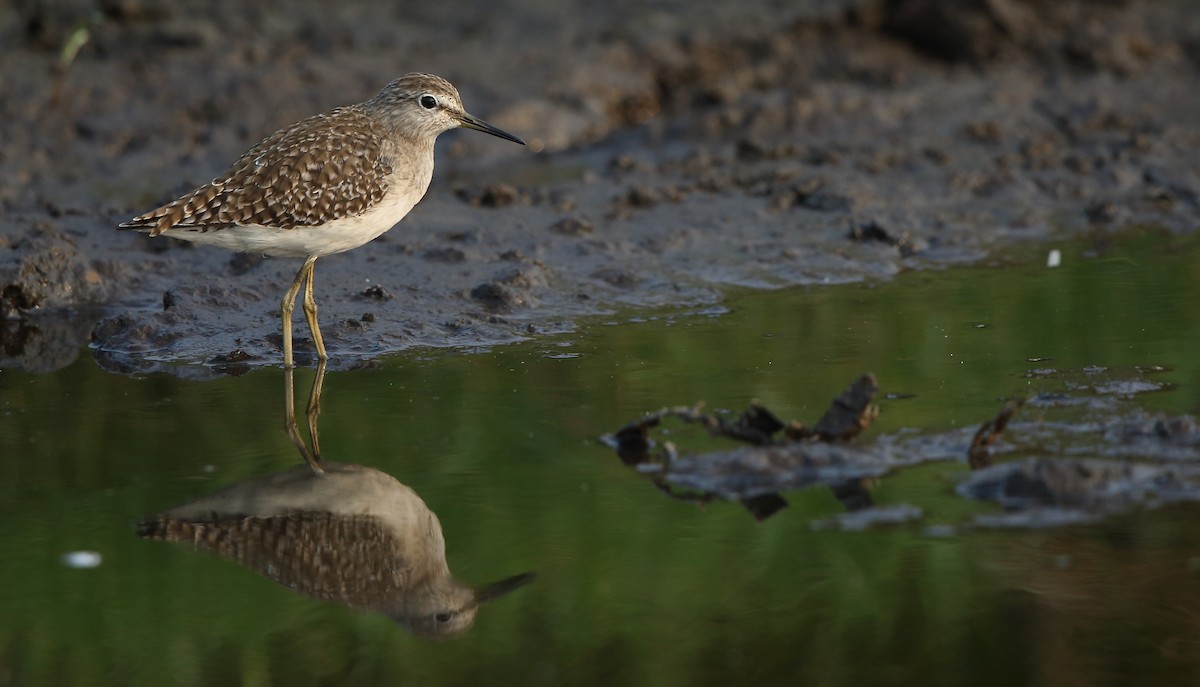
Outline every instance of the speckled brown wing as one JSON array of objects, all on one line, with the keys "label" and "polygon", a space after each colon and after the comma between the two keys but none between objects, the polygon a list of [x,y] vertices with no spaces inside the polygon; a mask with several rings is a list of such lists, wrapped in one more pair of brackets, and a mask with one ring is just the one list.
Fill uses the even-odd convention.
[{"label": "speckled brown wing", "polygon": [[358,106],[348,106],[314,116],[272,134],[244,154],[224,175],[172,202],[119,225],[125,229],[149,229],[152,236],[176,227],[215,229],[232,225],[261,225],[285,229],[320,225],[339,218],[360,215],[384,197],[392,170],[391,162],[384,154],[384,138],[372,125],[372,119]]},{"label": "speckled brown wing", "polygon": [[151,517],[138,524],[138,535],[143,538],[185,543],[241,564],[293,590],[312,597],[361,608],[381,608],[394,599],[410,584],[411,568],[400,545],[375,518],[368,516],[341,516],[324,512],[299,512],[278,516],[224,517],[203,523],[162,517]]}]

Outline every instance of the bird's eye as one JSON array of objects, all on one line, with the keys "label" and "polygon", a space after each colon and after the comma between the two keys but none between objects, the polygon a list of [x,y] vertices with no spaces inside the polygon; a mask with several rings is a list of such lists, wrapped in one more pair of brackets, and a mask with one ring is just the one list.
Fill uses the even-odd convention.
[{"label": "bird's eye", "polygon": [[450,621],[453,617],[453,613],[447,612],[438,613],[435,617],[435,620],[440,623],[446,623]]},{"label": "bird's eye", "polygon": [[437,107],[438,103],[436,98],[429,94],[420,95],[419,101],[420,105],[426,109],[433,109]]}]

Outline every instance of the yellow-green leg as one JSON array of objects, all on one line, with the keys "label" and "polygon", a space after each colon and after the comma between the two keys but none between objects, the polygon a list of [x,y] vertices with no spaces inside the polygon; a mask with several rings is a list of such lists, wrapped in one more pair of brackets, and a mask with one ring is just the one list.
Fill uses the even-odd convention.
[{"label": "yellow-green leg", "polygon": [[310,394],[306,413],[311,441],[313,461],[319,466],[321,458],[317,420],[320,413],[320,403],[326,369],[326,360],[323,359],[319,361]]},{"label": "yellow-green leg", "polygon": [[281,304],[281,314],[284,364],[287,369],[294,366],[293,357],[292,334],[292,315],[296,298],[302,286],[306,281],[311,273],[312,268],[317,256],[310,256],[298,271],[296,276],[286,293]]},{"label": "yellow-green leg", "polygon": [[311,331],[319,360],[324,361],[328,358],[317,319],[317,306],[313,293],[314,270],[316,257],[311,257],[306,263],[308,267],[303,306],[307,322]]},{"label": "yellow-green leg", "polygon": [[[284,370],[285,380],[285,432],[299,452],[304,460],[314,472],[319,475],[324,473],[316,443],[316,432],[315,418],[310,412],[309,419],[310,433],[313,439],[314,449],[310,450],[299,433],[295,412],[294,397],[294,367],[289,367]],[[320,364],[318,368],[314,391],[319,393],[318,385],[324,374],[324,365]],[[311,410],[314,402],[310,395],[309,405]]]}]

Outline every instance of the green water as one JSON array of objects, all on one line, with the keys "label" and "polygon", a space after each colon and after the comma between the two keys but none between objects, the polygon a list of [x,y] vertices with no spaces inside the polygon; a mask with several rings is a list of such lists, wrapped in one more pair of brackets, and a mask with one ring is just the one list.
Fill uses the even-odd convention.
[{"label": "green water", "polygon": [[[0,370],[0,685],[751,684],[1038,685],[1197,684],[1200,674],[1200,508],[1189,506],[1129,514],[1089,527],[931,536],[922,523],[863,533],[813,531],[809,522],[843,510],[826,489],[787,494],[791,507],[758,524],[738,504],[716,503],[703,509],[667,498],[626,467],[594,438],[660,406],[706,401],[710,408],[739,409],[757,397],[783,417],[812,421],[859,372],[874,371],[886,392],[916,396],[882,401],[882,417],[867,433],[974,426],[996,412],[1002,400],[1059,383],[1025,377],[1031,367],[1162,365],[1175,389],[1127,401],[1152,410],[1200,415],[1199,240],[1147,231],[1110,242],[1064,245],[1064,266],[1046,269],[1043,248],[1028,248],[988,266],[909,274],[887,284],[746,294],[730,299],[726,314],[671,312],[590,323],[575,334],[481,353],[411,353],[367,369],[328,375],[320,424],[325,457],[380,468],[415,489],[442,520],[451,570],[473,584],[536,569],[538,581],[483,609],[470,633],[436,643],[405,633],[387,618],[305,598],[228,561],[133,535],[137,520],[237,481],[292,466],[299,458],[282,430],[283,372],[274,368],[200,383],[163,375],[129,378],[104,373],[85,355],[71,367],[47,376]],[[880,480],[876,503],[919,503],[937,523],[976,507],[954,494],[951,476],[968,471],[963,463],[936,463]],[[97,550],[104,561],[95,569],[69,569],[59,557],[73,550]],[[314,373],[296,375],[301,395]]]}]

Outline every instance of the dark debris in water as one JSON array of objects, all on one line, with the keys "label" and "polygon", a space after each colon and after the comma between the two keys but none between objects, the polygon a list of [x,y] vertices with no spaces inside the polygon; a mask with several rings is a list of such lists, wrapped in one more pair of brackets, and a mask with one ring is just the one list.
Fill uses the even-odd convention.
[{"label": "dark debris in water", "polygon": [[1185,462],[1200,462],[1200,428],[1195,419],[1189,416],[1165,417],[1138,416],[1110,424],[1105,430],[1105,439],[1126,454],[1144,458]]},{"label": "dark debris in water", "polygon": [[[739,501],[760,521],[787,506],[779,492],[819,484],[829,486],[848,508],[865,508],[872,502],[861,480],[886,473],[891,467],[886,451],[847,444],[878,416],[874,400],[879,388],[874,376],[868,373],[859,378],[832,402],[828,410],[811,429],[800,422],[785,423],[757,401],[730,422],[715,414],[704,413],[702,404],[664,408],[646,416],[602,438],[625,463],[650,476],[653,483],[668,494],[684,500],[706,503],[718,498]],[[678,456],[674,444],[666,442],[659,446],[650,438],[650,431],[669,418],[703,426],[711,435],[750,444],[741,448],[697,456]]]},{"label": "dark debris in water", "polygon": [[[876,417],[879,386],[872,374],[864,374],[839,395],[815,425],[784,421],[757,401],[732,419],[703,411],[703,404],[662,408],[602,438],[623,460],[671,497],[703,505],[719,500],[739,501],[760,522],[788,505],[781,492],[819,486],[830,489],[847,512],[814,521],[814,528],[852,531],[923,520],[926,510],[919,505],[875,504],[871,489],[890,473],[920,464],[940,461],[965,463],[972,471],[954,490],[961,497],[998,503],[1005,512],[976,515],[969,524],[979,527],[1048,527],[1091,522],[1116,512],[1182,501],[1200,501],[1200,426],[1193,417],[1152,415],[1129,405],[1128,397],[1111,389],[1159,390],[1163,387],[1143,378],[1157,368],[1137,368],[1132,372],[1107,370],[1055,371],[1065,391],[1047,390],[1024,399],[1011,400],[975,430],[957,429],[921,434],[903,430],[862,443],[855,441]],[[742,446],[706,453],[683,454],[673,441],[656,442],[651,434],[669,419],[703,427],[711,436],[736,441]],[[1017,418],[1021,408],[1035,409],[1034,418]],[[1075,384],[1080,375],[1094,378],[1090,385]],[[992,463],[1009,454],[1019,454],[1022,458]]]},{"label": "dark debris in water", "polygon": [[975,433],[968,451],[968,461],[972,469],[977,469],[991,465],[991,454],[989,448],[997,442],[1007,427],[1009,422],[1015,414],[1025,403],[1024,399],[1007,401],[996,417],[983,423]]},{"label": "dark debris in water", "polygon": [[1038,457],[988,467],[974,473],[957,487],[960,494],[973,499],[997,501],[1009,512],[1001,515],[991,514],[977,517],[975,523],[986,526],[1042,527],[1086,522],[1139,505],[1155,506],[1173,502],[1200,500],[1200,465],[1159,465],[1118,461]]}]

